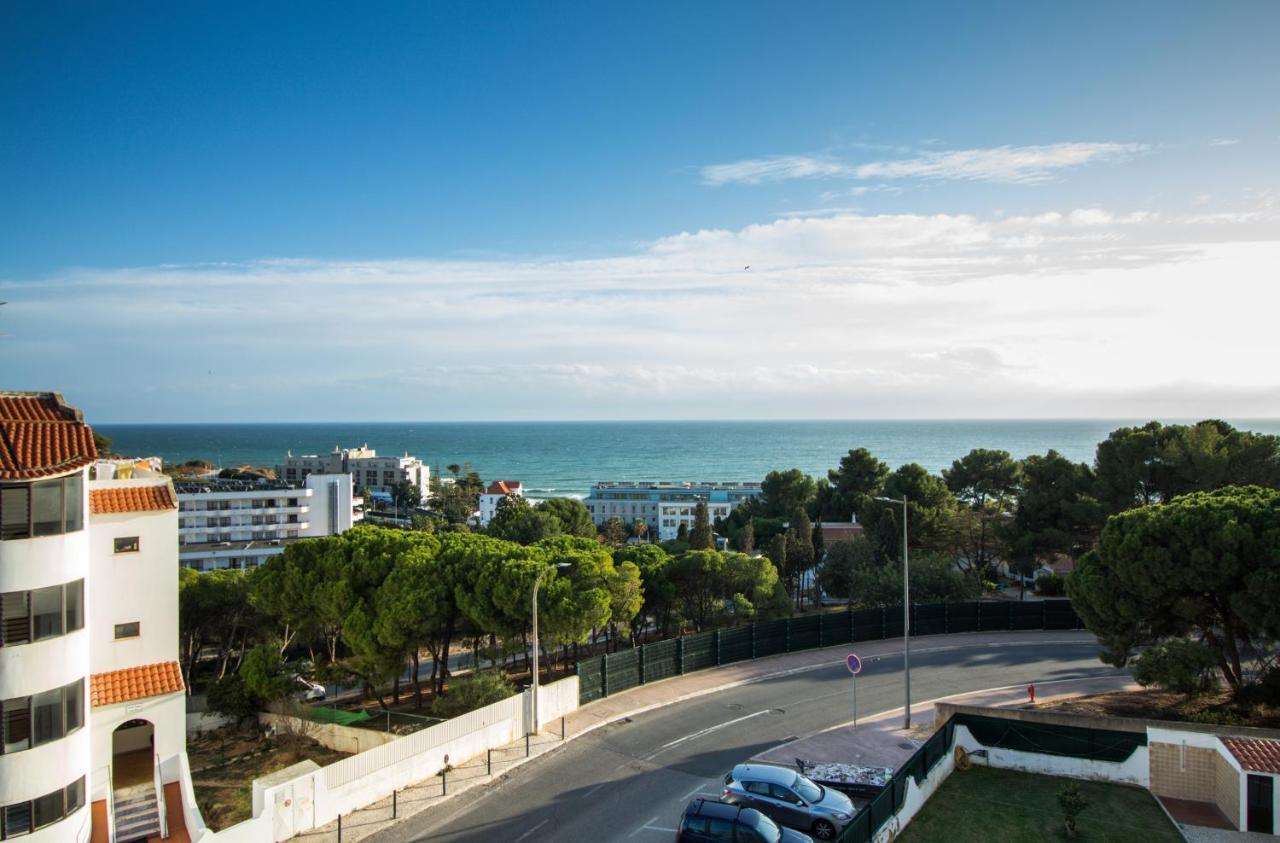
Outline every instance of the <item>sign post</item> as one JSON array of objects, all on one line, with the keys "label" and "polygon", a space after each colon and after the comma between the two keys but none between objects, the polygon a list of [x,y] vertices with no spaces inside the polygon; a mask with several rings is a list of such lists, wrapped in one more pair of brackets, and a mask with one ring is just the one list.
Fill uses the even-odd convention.
[{"label": "sign post", "polygon": [[862,663],[859,657],[854,654],[849,654],[846,659],[846,665],[853,677],[853,727],[856,732],[857,725],[857,698],[856,694],[857,678],[862,668]]}]

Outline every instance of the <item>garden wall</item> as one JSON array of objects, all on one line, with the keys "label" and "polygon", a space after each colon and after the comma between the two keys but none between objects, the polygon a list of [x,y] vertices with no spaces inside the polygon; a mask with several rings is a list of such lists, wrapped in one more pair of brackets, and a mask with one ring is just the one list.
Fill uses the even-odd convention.
[{"label": "garden wall", "polygon": [[[382,744],[292,780],[257,789],[253,818],[217,833],[189,827],[193,843],[241,843],[285,840],[381,800],[396,791],[437,775],[446,764],[458,765],[491,749],[496,749],[520,739],[532,723],[530,689],[499,702]],[[578,708],[579,685],[576,675],[539,688],[539,721],[546,725]],[[356,729],[364,736],[378,734]]]}]

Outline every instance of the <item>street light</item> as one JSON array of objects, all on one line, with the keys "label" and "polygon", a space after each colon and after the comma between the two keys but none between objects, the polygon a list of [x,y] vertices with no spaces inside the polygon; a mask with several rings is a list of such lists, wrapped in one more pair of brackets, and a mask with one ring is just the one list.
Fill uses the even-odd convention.
[{"label": "street light", "polygon": [[911,729],[911,717],[910,704],[911,700],[910,685],[909,643],[910,625],[909,581],[908,518],[908,500],[905,494],[899,499],[878,496],[875,500],[896,504],[901,504],[903,508],[903,543],[902,547],[903,563],[903,605],[904,619],[903,642],[905,701],[904,709],[905,713],[904,728]]},{"label": "street light", "polygon": [[538,608],[537,597],[542,578],[551,570],[570,567],[570,563],[560,562],[547,567],[540,571],[535,581],[532,592],[532,629],[533,639],[532,678],[532,717],[534,734],[538,731],[538,704],[539,668]]}]

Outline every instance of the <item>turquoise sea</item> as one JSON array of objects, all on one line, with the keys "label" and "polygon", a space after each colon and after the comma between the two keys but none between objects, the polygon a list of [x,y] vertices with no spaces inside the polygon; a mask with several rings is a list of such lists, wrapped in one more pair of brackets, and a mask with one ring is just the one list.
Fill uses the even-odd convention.
[{"label": "turquoise sea", "polygon": [[[821,477],[851,448],[865,447],[893,467],[914,461],[935,472],[976,447],[1005,449],[1018,458],[1053,448],[1074,460],[1091,462],[1097,445],[1112,429],[1145,420],[757,421],[315,423],[235,424],[94,425],[96,430],[113,439],[115,451],[135,456],[161,456],[167,462],[203,458],[224,466],[247,464],[273,466],[288,452],[308,454],[367,444],[382,454],[411,453],[439,470],[452,463],[468,463],[486,479],[521,479],[533,497],[585,495],[592,481],[615,479],[638,480],[758,481],[770,470],[797,467]],[[1237,427],[1280,435],[1280,419],[1260,421],[1232,420]]]}]

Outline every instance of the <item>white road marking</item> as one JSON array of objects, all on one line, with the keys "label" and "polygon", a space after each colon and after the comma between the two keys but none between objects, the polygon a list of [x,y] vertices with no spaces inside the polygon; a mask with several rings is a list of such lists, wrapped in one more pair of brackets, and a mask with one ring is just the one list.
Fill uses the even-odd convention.
[{"label": "white road marking", "polygon": [[550,819],[544,820],[531,828],[515,840],[515,843],[519,843],[529,837],[542,827],[548,823]]},{"label": "white road marking", "polygon": [[649,760],[664,751],[687,741],[702,737],[713,732],[768,713],[774,709],[765,709],[752,714],[721,723],[682,737],[663,745],[644,759]]},{"label": "white road marking", "polygon": [[707,789],[702,785],[698,785],[700,786],[696,787],[684,796],[683,795],[682,800],[686,800],[691,798],[695,795]]},{"label": "white road marking", "polygon": [[607,782],[602,782],[591,788],[583,794],[581,798],[585,798],[589,797],[607,784]]},{"label": "white road marking", "polygon": [[660,817],[654,816],[641,826],[632,831],[627,837],[630,838],[643,831],[650,829],[650,824],[657,821]]}]

